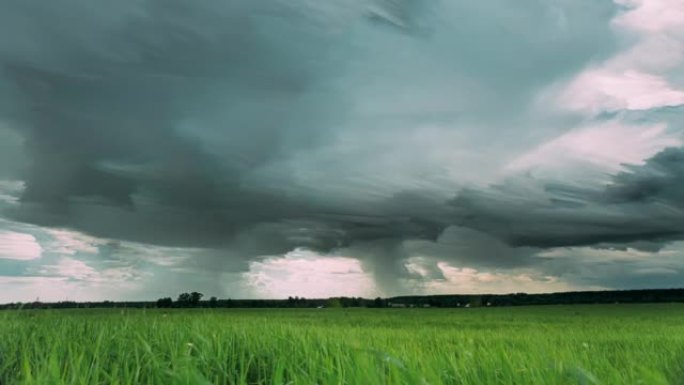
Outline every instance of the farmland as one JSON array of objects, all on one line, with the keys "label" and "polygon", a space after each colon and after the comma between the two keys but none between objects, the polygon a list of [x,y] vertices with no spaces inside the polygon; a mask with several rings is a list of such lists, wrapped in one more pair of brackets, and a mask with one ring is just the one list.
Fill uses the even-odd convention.
[{"label": "farmland", "polygon": [[450,309],[150,309],[25,310],[0,312],[0,383],[4,385],[18,384],[129,384],[180,384],[293,385],[452,384],[457,385],[506,384],[607,384],[682,385],[684,379],[684,305],[655,304],[651,305],[593,305]]}]

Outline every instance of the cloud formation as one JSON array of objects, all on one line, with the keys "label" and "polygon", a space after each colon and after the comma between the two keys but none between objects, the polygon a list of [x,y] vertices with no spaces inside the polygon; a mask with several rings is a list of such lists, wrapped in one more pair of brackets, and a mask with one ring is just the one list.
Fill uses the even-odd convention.
[{"label": "cloud formation", "polygon": [[[160,284],[200,285],[219,294],[232,290],[251,291],[232,280],[276,275],[279,267],[286,283],[291,269],[310,266],[290,254],[300,249],[320,256],[323,271],[328,258],[356,258],[379,292],[392,294],[432,285],[451,281],[484,282],[481,278],[527,277],[544,287],[602,286],[574,275],[571,282],[556,281],[561,272],[543,256],[560,248],[635,248],[655,252],[682,238],[681,215],[682,75],[684,36],[678,17],[683,11],[677,1],[555,1],[464,3],[437,1],[424,4],[401,0],[357,0],[336,5],[304,0],[261,3],[159,0],[105,2],[76,0],[63,5],[30,0],[0,5],[0,209],[8,232],[28,228],[48,260],[24,271],[41,276],[102,283],[115,276],[162,292]],[[86,275],[61,274],[76,266]],[[639,267],[664,272],[664,266]]]},{"label": "cloud formation", "polygon": [[5,231],[1,231],[0,234],[0,259],[29,260],[40,258],[42,252],[42,248],[36,241],[35,237],[29,234]]}]

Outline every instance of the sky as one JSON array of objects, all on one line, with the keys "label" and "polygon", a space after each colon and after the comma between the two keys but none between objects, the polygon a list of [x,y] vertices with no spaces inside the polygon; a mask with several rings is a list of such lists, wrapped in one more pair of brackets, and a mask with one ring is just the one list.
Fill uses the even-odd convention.
[{"label": "sky", "polygon": [[684,285],[684,5],[681,0],[591,0],[469,1],[353,0],[333,3],[314,0],[239,1],[235,0],[72,0],[60,2],[26,0],[0,2],[0,302],[82,300],[150,300],[192,290],[223,298],[271,298],[466,293],[495,293],[680,287]]}]

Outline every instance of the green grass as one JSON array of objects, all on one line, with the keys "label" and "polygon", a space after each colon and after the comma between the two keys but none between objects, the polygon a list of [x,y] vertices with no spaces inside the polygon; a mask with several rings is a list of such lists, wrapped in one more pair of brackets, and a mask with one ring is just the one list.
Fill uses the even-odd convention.
[{"label": "green grass", "polygon": [[108,384],[258,384],[289,385],[456,384],[462,385],[513,384],[603,384],[684,385],[684,305],[614,305],[460,309],[349,309],[275,310],[95,310],[9,311],[0,313],[0,384],[80,384],[85,385]]}]

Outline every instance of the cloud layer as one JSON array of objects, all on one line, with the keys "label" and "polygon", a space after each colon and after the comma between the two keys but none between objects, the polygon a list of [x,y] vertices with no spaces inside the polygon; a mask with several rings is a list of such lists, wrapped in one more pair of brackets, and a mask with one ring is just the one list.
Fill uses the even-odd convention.
[{"label": "cloud layer", "polygon": [[[633,248],[658,253],[681,236],[681,129],[684,101],[681,8],[677,1],[536,1],[520,4],[498,1],[481,4],[457,4],[448,0],[421,4],[400,0],[358,0],[335,5],[303,0],[261,3],[159,0],[107,2],[76,0],[66,5],[29,0],[0,5],[0,199],[6,241],[0,251],[15,260],[37,259],[40,253],[29,252],[29,236],[49,260],[25,267],[20,277],[58,277],[100,286],[118,279],[161,293],[164,285],[199,285],[220,295],[233,289],[250,296],[253,280],[293,277],[289,270],[310,268],[289,253],[304,249],[319,256],[322,277],[329,273],[326,263],[343,257],[360,260],[359,286],[369,273],[376,287],[368,292],[395,293],[429,287],[439,290],[477,288],[488,280],[539,281],[529,288],[620,286],[612,279],[588,281],[579,273],[560,279],[559,262],[549,263],[546,254],[571,247],[565,267],[596,262],[570,256],[590,250]],[[656,260],[649,269],[665,272]]]}]

